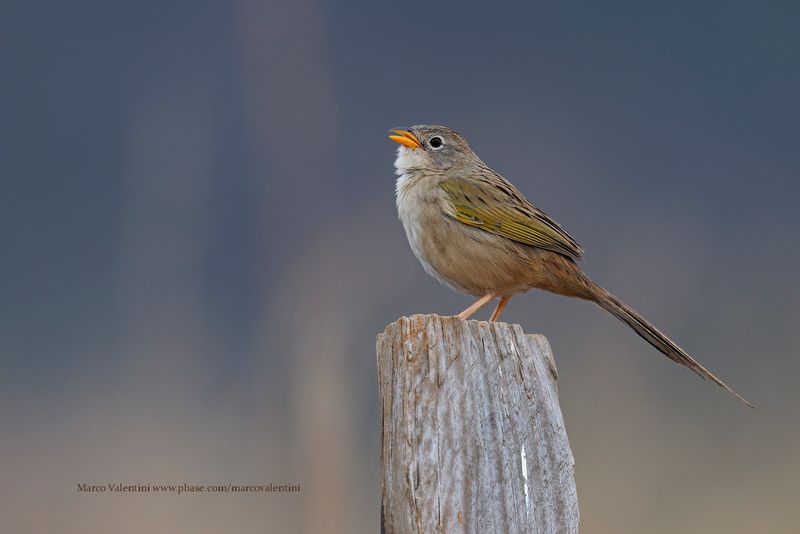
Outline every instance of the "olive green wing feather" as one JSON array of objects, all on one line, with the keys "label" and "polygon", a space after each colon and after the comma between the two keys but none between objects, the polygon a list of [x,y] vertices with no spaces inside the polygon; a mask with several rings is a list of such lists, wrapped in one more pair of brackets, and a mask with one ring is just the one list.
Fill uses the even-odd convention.
[{"label": "olive green wing feather", "polygon": [[498,175],[493,174],[471,178],[446,178],[440,182],[440,186],[447,194],[450,209],[448,215],[465,224],[524,244],[553,251],[576,260],[581,258],[583,250],[574,239],[546,214],[534,206],[511,184]]}]

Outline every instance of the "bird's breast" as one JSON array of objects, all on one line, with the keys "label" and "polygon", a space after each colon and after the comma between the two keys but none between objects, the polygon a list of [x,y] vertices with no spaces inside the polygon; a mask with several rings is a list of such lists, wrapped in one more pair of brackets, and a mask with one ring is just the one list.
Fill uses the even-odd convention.
[{"label": "bird's breast", "polygon": [[483,295],[490,291],[498,291],[504,294],[514,294],[527,289],[522,272],[528,269],[529,260],[520,247],[492,234],[464,225],[448,215],[449,205],[444,191],[436,184],[435,179],[411,174],[401,174],[397,181],[397,210],[412,250],[428,274],[455,290],[474,295]]}]

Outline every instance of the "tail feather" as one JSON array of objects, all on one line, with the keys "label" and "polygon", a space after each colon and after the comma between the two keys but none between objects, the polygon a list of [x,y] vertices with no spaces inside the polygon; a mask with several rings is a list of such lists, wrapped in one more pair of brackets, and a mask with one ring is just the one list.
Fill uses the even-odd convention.
[{"label": "tail feather", "polygon": [[732,394],[749,407],[755,408],[753,405],[708,370],[644,318],[608,291],[592,282],[589,286],[589,293],[593,301],[630,327],[640,336],[672,360],[690,369],[704,379],[709,379]]}]

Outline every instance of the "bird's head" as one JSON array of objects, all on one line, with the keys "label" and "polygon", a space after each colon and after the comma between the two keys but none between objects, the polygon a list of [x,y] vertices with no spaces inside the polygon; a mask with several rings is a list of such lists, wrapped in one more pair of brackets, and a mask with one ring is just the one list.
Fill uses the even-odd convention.
[{"label": "bird's head", "polygon": [[458,133],[447,127],[435,125],[418,125],[408,128],[399,128],[391,130],[392,134],[389,138],[401,145],[398,149],[398,156],[395,163],[398,173],[402,173],[415,170],[445,170],[457,166],[480,161],[470,148],[466,140]]}]

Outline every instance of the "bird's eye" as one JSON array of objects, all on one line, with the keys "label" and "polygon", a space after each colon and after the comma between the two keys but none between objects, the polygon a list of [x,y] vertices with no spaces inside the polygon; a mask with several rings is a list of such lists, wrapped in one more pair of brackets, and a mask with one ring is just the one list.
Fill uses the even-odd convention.
[{"label": "bird's eye", "polygon": [[433,149],[439,148],[443,146],[443,142],[442,138],[438,136],[434,136],[429,140],[429,144]]}]

